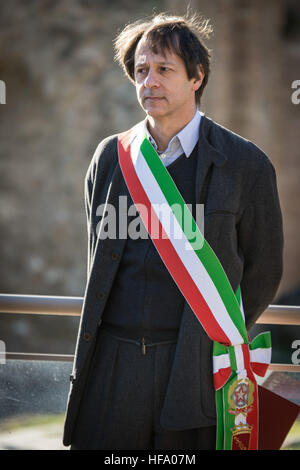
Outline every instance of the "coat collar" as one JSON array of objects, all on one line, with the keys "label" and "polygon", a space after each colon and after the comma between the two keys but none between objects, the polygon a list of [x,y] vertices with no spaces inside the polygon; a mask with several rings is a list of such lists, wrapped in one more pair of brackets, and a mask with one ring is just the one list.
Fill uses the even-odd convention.
[{"label": "coat collar", "polygon": [[216,146],[216,139],[214,135],[214,129],[215,123],[203,113],[200,125],[199,134],[199,140],[198,147],[199,159],[210,164],[212,163],[218,167],[223,166],[227,162],[227,158],[225,154],[219,150]]}]

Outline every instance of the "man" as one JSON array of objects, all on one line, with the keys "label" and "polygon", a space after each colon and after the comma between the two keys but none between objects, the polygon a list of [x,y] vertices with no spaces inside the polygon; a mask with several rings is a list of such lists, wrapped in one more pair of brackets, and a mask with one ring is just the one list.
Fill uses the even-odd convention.
[{"label": "man", "polygon": [[[154,237],[146,236],[142,210],[135,214],[129,211],[125,229],[139,226],[141,237],[124,235],[123,196],[131,206],[146,171],[141,170],[141,180],[131,186],[121,159],[123,154],[120,136],[111,136],[99,144],[88,169],[85,181],[85,196],[88,230],[88,276],[78,337],[64,433],[64,444],[76,449],[214,449],[216,437],[216,413],[212,365],[212,340],[196,317],[189,301],[189,282],[185,291],[178,287],[185,281],[185,274],[174,279]],[[234,293],[241,288],[246,325],[248,329],[274,298],[282,273],[282,224],[274,168],[265,154],[252,143],[217,124],[198,110],[200,99],[209,76],[210,55],[201,38],[210,31],[207,23],[186,17],[170,17],[161,13],[148,21],[127,26],[118,37],[116,43],[117,57],[136,88],[138,100],[146,114],[146,119],[129,132],[131,142],[137,142],[141,135],[146,135],[159,157],[159,174],[169,175],[195,218],[197,204],[204,204],[204,236],[221,263]],[[107,237],[107,214],[112,207],[116,209],[116,230]]]}]

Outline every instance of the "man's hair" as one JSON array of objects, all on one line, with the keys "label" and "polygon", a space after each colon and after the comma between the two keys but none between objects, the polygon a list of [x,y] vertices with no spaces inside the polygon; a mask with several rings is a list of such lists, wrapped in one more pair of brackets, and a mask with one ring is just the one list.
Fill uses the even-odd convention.
[{"label": "man's hair", "polygon": [[196,102],[200,104],[200,99],[207,83],[210,71],[210,51],[203,42],[203,38],[208,38],[212,30],[208,20],[193,14],[194,15],[175,16],[164,13],[160,13],[145,21],[140,20],[132,24],[127,25],[116,38],[114,42],[115,52],[115,60],[119,62],[129,79],[134,83],[134,58],[136,49],[139,42],[143,37],[154,54],[161,53],[163,54],[167,51],[177,54],[184,62],[187,73],[188,79],[199,78],[198,71],[198,67],[200,66],[205,75],[200,87],[195,93]]}]

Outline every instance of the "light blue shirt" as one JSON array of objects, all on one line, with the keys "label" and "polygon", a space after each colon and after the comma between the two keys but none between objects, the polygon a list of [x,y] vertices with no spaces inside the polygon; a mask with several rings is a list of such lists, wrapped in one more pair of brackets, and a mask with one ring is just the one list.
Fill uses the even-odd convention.
[{"label": "light blue shirt", "polygon": [[187,158],[190,156],[193,150],[199,139],[199,129],[202,113],[197,109],[195,114],[192,120],[179,132],[171,139],[166,150],[162,151],[157,151],[157,145],[155,141],[148,130],[145,119],[144,123],[146,130],[147,136],[149,140],[159,155],[164,165],[167,166],[177,159],[181,155],[184,153]]}]

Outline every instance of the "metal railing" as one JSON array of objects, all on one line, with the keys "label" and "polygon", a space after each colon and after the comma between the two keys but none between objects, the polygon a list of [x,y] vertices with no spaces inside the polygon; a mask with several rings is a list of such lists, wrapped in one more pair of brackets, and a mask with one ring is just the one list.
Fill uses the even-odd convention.
[{"label": "metal railing", "polygon": [[[40,295],[0,294],[0,313],[13,314],[47,315],[80,317],[81,313],[83,301],[83,297],[48,296]],[[270,305],[257,320],[255,324],[284,325],[300,325],[300,306]],[[13,359],[39,360],[60,361],[73,361],[74,355],[50,354],[27,353],[15,352],[6,352],[6,359]],[[284,371],[295,371],[300,372],[300,364],[276,364],[272,363],[269,370]]]}]

